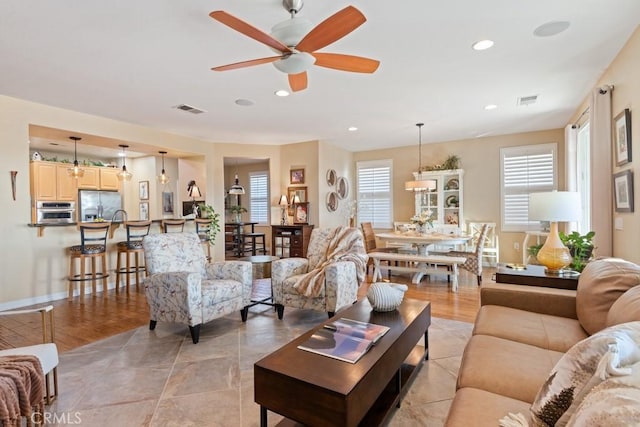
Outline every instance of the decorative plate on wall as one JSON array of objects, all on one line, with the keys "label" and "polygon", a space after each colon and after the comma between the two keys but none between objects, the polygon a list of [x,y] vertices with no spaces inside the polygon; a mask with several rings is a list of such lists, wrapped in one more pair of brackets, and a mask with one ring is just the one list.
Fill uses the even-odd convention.
[{"label": "decorative plate on wall", "polygon": [[337,178],[337,174],[335,170],[331,169],[329,169],[326,176],[327,184],[330,186],[335,186],[336,184]]},{"label": "decorative plate on wall", "polygon": [[453,178],[449,180],[448,180],[445,186],[445,190],[458,190],[459,188],[459,182],[457,178]]},{"label": "decorative plate on wall", "polygon": [[347,197],[349,192],[349,188],[347,179],[344,177],[339,177],[337,181],[337,187],[336,191],[337,195],[340,199],[343,199]]},{"label": "decorative plate on wall", "polygon": [[326,206],[329,212],[334,212],[337,210],[339,201],[338,194],[335,192],[330,192],[327,194],[326,205]]}]

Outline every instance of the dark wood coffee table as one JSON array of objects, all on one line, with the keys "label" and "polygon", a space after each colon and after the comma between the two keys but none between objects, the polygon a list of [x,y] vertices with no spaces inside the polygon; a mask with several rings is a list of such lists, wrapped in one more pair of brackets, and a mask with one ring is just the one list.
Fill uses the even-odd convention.
[{"label": "dark wood coffee table", "polygon": [[[261,408],[260,425],[267,427],[267,410],[271,410],[291,420],[310,426],[326,425],[335,426],[379,425],[387,419],[395,406],[399,406],[401,399],[428,355],[428,330],[431,320],[430,302],[406,299],[396,311],[383,313],[374,312],[367,300],[363,299],[347,309],[337,312],[336,316],[304,334],[254,364],[254,398]],[[325,324],[341,317],[389,326],[391,330],[355,364],[345,362],[296,348]],[[424,335],[425,347],[416,345]]]}]

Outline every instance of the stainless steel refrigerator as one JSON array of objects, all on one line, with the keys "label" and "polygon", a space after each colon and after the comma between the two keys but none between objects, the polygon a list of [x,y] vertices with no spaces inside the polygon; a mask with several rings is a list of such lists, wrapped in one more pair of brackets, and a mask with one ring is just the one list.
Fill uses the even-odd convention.
[{"label": "stainless steel refrigerator", "polygon": [[111,220],[116,211],[122,209],[122,198],[120,193],[116,191],[80,190],[79,190],[79,206],[78,221],[82,222],[91,221],[102,218],[106,220]]}]

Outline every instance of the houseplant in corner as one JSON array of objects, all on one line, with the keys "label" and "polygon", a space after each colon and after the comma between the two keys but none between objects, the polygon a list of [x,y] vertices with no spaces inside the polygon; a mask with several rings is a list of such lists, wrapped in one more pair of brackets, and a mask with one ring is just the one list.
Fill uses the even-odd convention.
[{"label": "houseplant in corner", "polygon": [[592,257],[593,251],[595,248],[593,242],[593,237],[595,236],[595,232],[591,231],[582,236],[579,232],[575,231],[567,235],[566,233],[560,232],[560,238],[563,243],[569,250],[573,260],[570,266],[574,271],[581,272]]},{"label": "houseplant in corner", "polygon": [[237,223],[241,223],[242,219],[241,214],[247,212],[247,209],[243,207],[240,205],[234,205],[229,208],[229,211],[234,214],[234,219],[233,221]]},{"label": "houseplant in corner", "polygon": [[203,217],[207,219],[211,219],[212,221],[207,231],[207,234],[209,238],[209,243],[213,246],[217,234],[220,230],[220,214],[217,213],[211,205],[201,204],[199,207]]}]

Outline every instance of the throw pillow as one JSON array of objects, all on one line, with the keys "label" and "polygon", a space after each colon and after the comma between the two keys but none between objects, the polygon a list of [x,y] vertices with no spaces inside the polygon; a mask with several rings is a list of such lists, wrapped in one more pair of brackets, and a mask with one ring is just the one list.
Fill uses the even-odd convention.
[{"label": "throw pillow", "polygon": [[640,320],[640,286],[635,286],[621,295],[611,307],[607,315],[606,324],[609,326],[633,321]]},{"label": "throw pillow", "polygon": [[628,376],[610,378],[595,386],[578,407],[567,423],[567,427],[581,427],[588,426],[599,427],[636,426],[640,425],[640,362],[631,367],[632,373]]},{"label": "throw pillow", "polygon": [[562,356],[541,388],[532,404],[530,418],[519,414],[511,414],[499,421],[500,425],[505,427],[534,425],[539,426],[564,426],[589,391],[598,384],[610,376],[628,375],[631,371],[628,366],[640,361],[640,320],[610,327],[577,343]]}]

